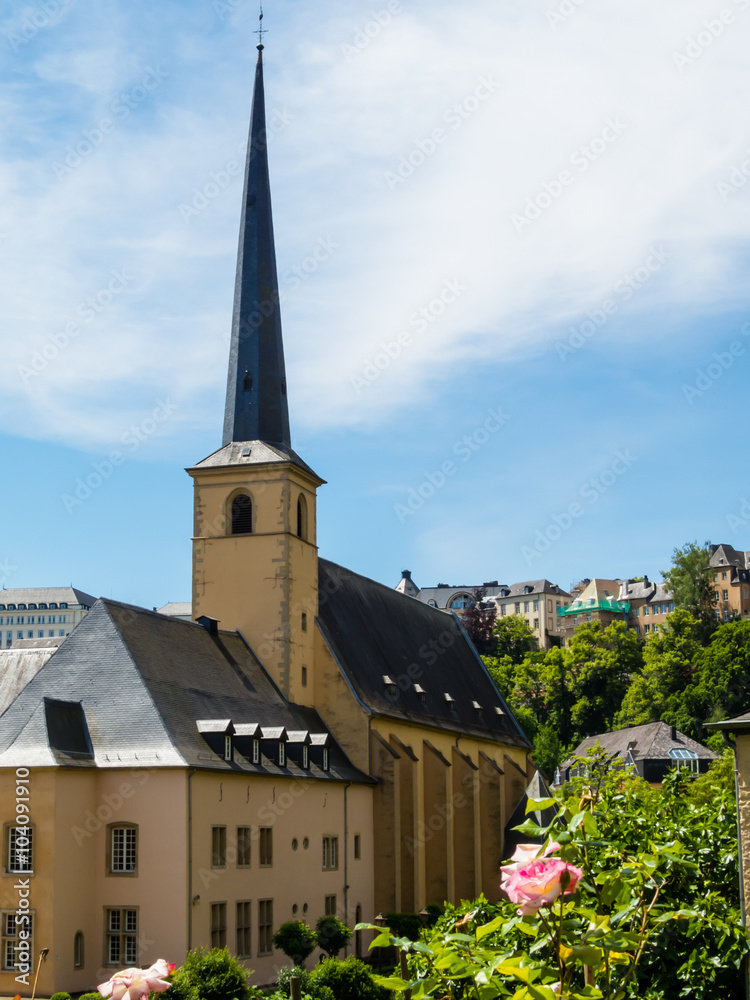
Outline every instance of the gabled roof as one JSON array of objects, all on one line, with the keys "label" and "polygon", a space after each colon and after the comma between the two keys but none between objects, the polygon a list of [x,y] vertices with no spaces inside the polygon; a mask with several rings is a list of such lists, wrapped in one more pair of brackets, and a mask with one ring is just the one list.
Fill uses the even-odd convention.
[{"label": "gabled roof", "polygon": [[[31,680],[43,667],[63,640],[58,636],[56,640],[26,640],[21,648],[17,645],[7,650],[0,651],[0,715],[4,712]],[[26,642],[50,642],[45,646],[27,646]]]},{"label": "gabled roof", "polygon": [[624,760],[629,750],[634,760],[660,760],[669,759],[670,749],[684,749],[694,752],[698,758],[716,759],[717,755],[711,750],[679,731],[672,737],[672,727],[663,722],[655,722],[644,725],[631,727],[590,737],[581,742],[570,757],[562,764],[561,769],[570,766],[574,757],[585,756],[588,750],[599,744],[610,758],[619,757]]},{"label": "gabled roof", "polygon": [[72,609],[76,604],[91,608],[95,602],[96,598],[71,586],[63,587],[13,588],[0,590],[0,604],[17,603],[58,603],[67,603]]},{"label": "gabled roof", "polygon": [[213,636],[202,626],[109,600],[100,600],[66,641],[21,692],[0,720],[0,766],[39,766],[60,764],[93,766],[92,762],[69,760],[49,745],[44,715],[44,698],[81,703],[90,735],[95,766],[194,767],[265,774],[307,776],[328,780],[369,780],[351,765],[334,741],[329,773],[312,764],[305,772],[292,762],[283,769],[265,758],[256,766],[237,753],[230,763],[214,752],[198,728],[198,721],[222,720],[329,735],[325,726],[315,710],[287,702],[238,633],[220,632]]},{"label": "gabled roof", "polygon": [[750,567],[750,553],[736,550],[733,546],[726,544],[720,544],[710,546],[711,555],[709,565],[713,568],[726,568],[731,566],[745,569]]},{"label": "gabled roof", "polygon": [[[326,560],[319,559],[320,631],[358,699],[373,713],[458,732],[472,733],[504,744],[529,745],[457,619]],[[424,697],[415,689],[419,684],[425,691]],[[384,676],[393,680],[393,685],[384,684]],[[481,712],[472,705],[475,701],[481,706]]]},{"label": "gabled roof", "polygon": [[283,448],[257,440],[250,441],[233,441],[223,446],[188,470],[213,468],[217,469],[269,464],[294,464],[310,475],[321,485],[325,482],[290,448]]}]

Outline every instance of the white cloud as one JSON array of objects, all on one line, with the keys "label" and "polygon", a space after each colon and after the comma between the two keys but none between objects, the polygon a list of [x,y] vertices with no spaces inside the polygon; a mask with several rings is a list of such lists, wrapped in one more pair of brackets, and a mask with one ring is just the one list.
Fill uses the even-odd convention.
[{"label": "white cloud", "polygon": [[[724,201],[716,190],[750,145],[744,43],[750,11],[729,4],[735,18],[692,64],[677,67],[675,59],[710,16],[699,0],[634,1],[605,7],[590,0],[554,31],[544,7],[515,3],[505,12],[486,0],[462,8],[441,1],[408,5],[357,55],[341,52],[372,15],[325,4],[314,22],[275,24],[265,52],[267,107],[289,121],[272,140],[271,161],[280,273],[299,265],[322,238],[341,244],[307,280],[282,283],[291,397],[299,426],[377,424],[432,398],[435,382],[471,359],[515,361],[537,351],[552,351],[561,332],[606,298],[623,275],[642,265],[653,244],[673,255],[626,307],[634,343],[648,331],[648,310],[667,307],[678,311],[670,336],[679,336],[679,316],[718,302],[734,307],[743,292],[733,273],[748,236],[747,189]],[[175,392],[183,405],[167,432],[177,434],[215,416],[223,388],[241,182],[236,178],[189,223],[178,210],[234,157],[247,132],[251,68],[236,35],[253,29],[242,7],[230,32],[208,8],[209,32],[195,10],[173,46],[173,10],[154,17],[149,51],[141,53],[127,7],[112,3],[117,33],[106,18],[90,23],[82,40],[69,30],[73,18],[47,33],[45,52],[25,52],[25,88],[15,92],[0,164],[0,286],[4,348],[1,419],[8,432],[98,447],[116,439],[139,406],[146,413],[157,396]],[[161,51],[169,79],[133,109],[69,175],[57,180],[53,165],[107,114],[114,96],[133,87]],[[350,380],[453,278],[467,288],[364,392],[356,393]],[[47,369],[24,382],[17,370],[124,267],[134,278]],[[552,204],[519,233],[511,218],[547,194]],[[432,141],[436,150],[401,184],[388,179],[410,155],[416,163]],[[603,152],[584,170],[578,149],[592,144]],[[554,197],[563,170],[571,178]],[[33,142],[21,138],[26,120]]]}]

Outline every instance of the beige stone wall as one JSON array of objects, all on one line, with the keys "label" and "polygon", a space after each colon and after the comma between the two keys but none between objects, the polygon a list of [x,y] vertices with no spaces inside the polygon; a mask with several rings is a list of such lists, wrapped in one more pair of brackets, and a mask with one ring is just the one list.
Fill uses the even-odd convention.
[{"label": "beige stone wall", "polygon": [[[194,478],[193,616],[206,615],[220,620],[220,629],[239,629],[284,693],[292,700],[310,704],[317,600],[316,498],[314,481],[295,466],[271,465],[191,471]],[[249,494],[253,502],[253,533],[246,535],[229,535],[231,500],[240,490]],[[304,495],[307,509],[307,540],[296,536],[297,498]],[[303,668],[307,668],[307,687],[303,683]],[[304,630],[302,614],[308,616]]]},{"label": "beige stone wall", "polygon": [[738,792],[738,803],[740,822],[741,852],[741,860],[743,872],[743,890],[745,913],[750,915],[750,733],[737,733],[736,738],[736,753]]}]

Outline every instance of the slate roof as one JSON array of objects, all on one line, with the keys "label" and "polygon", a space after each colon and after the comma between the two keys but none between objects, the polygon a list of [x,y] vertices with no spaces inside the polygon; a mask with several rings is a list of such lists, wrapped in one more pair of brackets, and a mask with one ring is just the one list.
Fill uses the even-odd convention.
[{"label": "slate roof", "polygon": [[621,581],[619,600],[630,602],[641,600],[648,602],[670,602],[674,600],[673,592],[663,582],[658,583],[647,581]]},{"label": "slate roof", "polygon": [[[550,593],[565,597],[571,596],[558,586],[545,579],[532,581],[524,581],[512,585],[508,587],[501,588],[501,593],[494,598],[497,602],[518,597],[530,596]],[[510,594],[504,595],[502,590],[509,590]]]},{"label": "slate roof", "polygon": [[95,602],[96,598],[76,588],[67,587],[13,588],[0,590],[0,604],[17,603],[66,603],[74,610],[76,605],[81,605],[91,608]]},{"label": "slate roof", "polygon": [[[22,646],[20,642],[10,649],[0,651],[0,715],[4,712],[29,682],[43,667],[63,640],[60,636],[53,639],[24,640]],[[26,643],[45,643],[49,645],[30,646]]]},{"label": "slate roof", "polygon": [[[326,560],[319,559],[319,625],[324,638],[359,700],[374,714],[418,722],[444,730],[471,733],[507,744],[529,746],[457,618]],[[424,702],[418,692],[419,685],[425,690]],[[390,689],[383,677],[389,677],[394,683]],[[473,703],[481,705],[481,716]]]},{"label": "slate roof", "polygon": [[[231,719],[233,723],[250,723],[327,735],[328,731],[315,710],[287,702],[238,633],[220,632],[214,637],[202,626],[109,600],[101,600],[21,692],[0,720],[0,766],[47,766],[57,764],[88,767],[179,766],[336,780],[370,781],[353,766],[332,739],[328,773],[312,761],[309,770],[303,770],[292,761],[281,769],[264,755],[256,766],[237,753],[231,763],[213,751],[196,726],[199,720]],[[93,760],[75,758],[49,746],[45,716],[45,699],[82,703],[93,749]]]},{"label": "slate roof", "polygon": [[192,602],[170,602],[157,609],[158,613],[169,616],[178,617],[183,617],[188,620],[192,620]]},{"label": "slate roof", "polygon": [[745,569],[750,568],[750,553],[736,550],[733,546],[726,544],[711,546],[710,566],[713,568],[726,568],[730,566],[737,567]]},{"label": "slate roof", "polygon": [[612,758],[619,757],[624,760],[630,744],[634,743],[631,752],[634,761],[643,760],[662,760],[669,759],[669,750],[682,748],[694,752],[697,757],[712,760],[718,758],[714,752],[677,730],[673,740],[672,735],[672,727],[663,722],[654,722],[645,725],[631,727],[613,732],[590,737],[581,742],[570,757],[561,765],[561,770],[571,765],[574,757],[583,756],[598,743]]},{"label": "slate roof", "polygon": [[234,468],[245,465],[249,466],[273,463],[293,464],[307,472],[322,485],[326,483],[290,448],[286,449],[257,440],[240,442],[231,442],[223,446],[206,458],[197,463],[194,469],[219,468]]},{"label": "slate roof", "polygon": [[728,720],[723,720],[712,723],[704,723],[706,729],[724,730],[729,732],[742,731],[750,729],[750,711],[741,715]]}]

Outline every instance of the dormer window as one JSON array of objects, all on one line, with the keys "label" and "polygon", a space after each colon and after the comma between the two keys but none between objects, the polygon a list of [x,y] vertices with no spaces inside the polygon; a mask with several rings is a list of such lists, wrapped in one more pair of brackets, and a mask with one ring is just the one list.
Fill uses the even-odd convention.
[{"label": "dormer window", "polygon": [[392,678],[388,675],[383,675],[383,682],[386,695],[390,698],[396,697],[397,691],[397,687]]},{"label": "dormer window", "polygon": [[286,750],[284,741],[279,741],[278,746],[278,763],[280,767],[284,767],[286,764]]},{"label": "dormer window", "polygon": [[16,605],[14,604],[8,604],[7,606],[7,610],[16,610]]},{"label": "dormer window", "polygon": [[322,754],[322,768],[325,772],[329,770],[329,751],[327,747],[324,747]]},{"label": "dormer window", "polygon": [[40,610],[46,610],[47,608],[47,604],[45,603],[40,603],[38,606]]},{"label": "dormer window", "polygon": [[482,705],[476,701],[472,701],[472,705],[479,720],[484,720],[484,713]]},{"label": "dormer window", "polygon": [[21,610],[26,610],[26,604],[20,603],[18,605],[18,609]]},{"label": "dormer window", "polygon": [[302,765],[303,769],[309,769],[309,747],[305,744],[302,749]]},{"label": "dormer window", "polygon": [[423,704],[426,700],[426,693],[422,686],[416,683],[414,685],[414,690],[418,697]]},{"label": "dormer window", "polygon": [[260,739],[253,739],[252,746],[252,763],[257,765],[260,761]]},{"label": "dormer window", "polygon": [[231,762],[233,758],[233,754],[232,739],[231,735],[227,734],[224,738],[224,760],[227,762]]},{"label": "dormer window", "polygon": [[455,703],[454,699],[449,692],[444,692],[444,698],[449,710],[453,711]]},{"label": "dormer window", "polygon": [[[37,609],[37,605],[32,603],[31,602],[28,606],[29,611],[30,610],[35,610]],[[61,605],[61,607],[66,607],[66,605]]]},{"label": "dormer window", "polygon": [[[56,610],[58,607],[57,603],[50,603],[49,605],[49,609],[52,610]],[[20,604],[19,607],[23,607]]]}]

